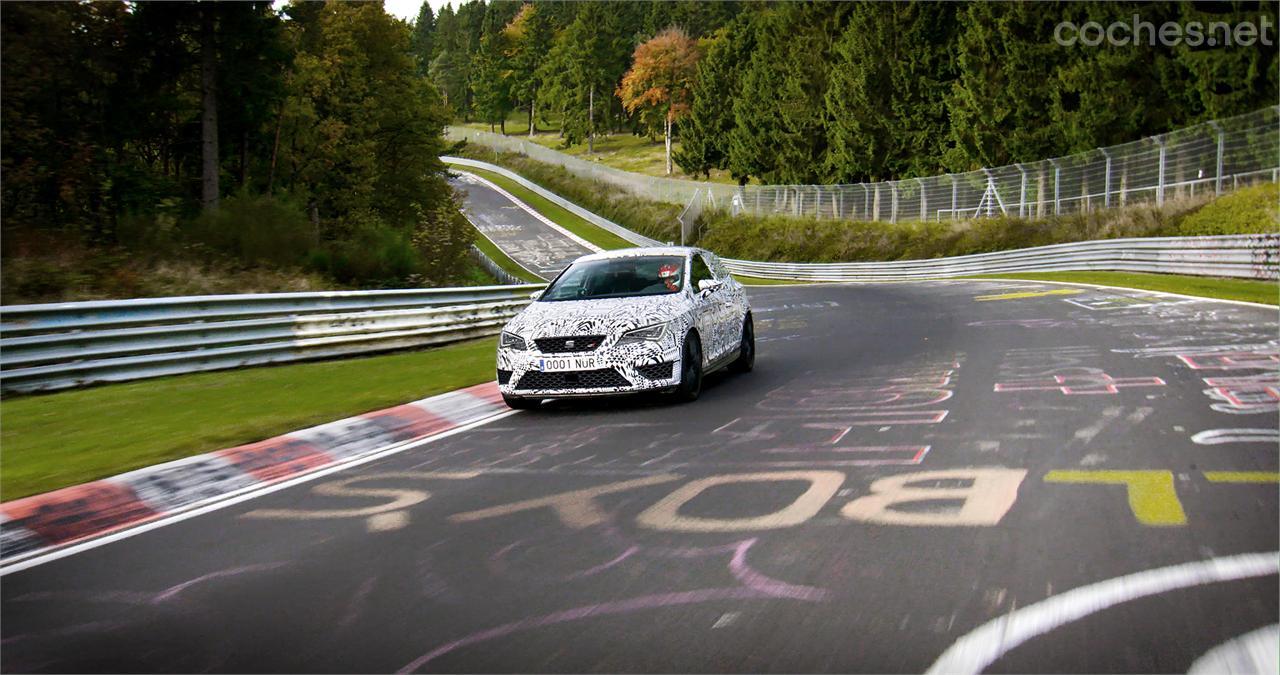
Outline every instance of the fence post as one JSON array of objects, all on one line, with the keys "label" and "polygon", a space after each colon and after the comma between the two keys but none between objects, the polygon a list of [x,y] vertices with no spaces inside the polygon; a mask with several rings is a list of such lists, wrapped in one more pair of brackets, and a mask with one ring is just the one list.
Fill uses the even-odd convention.
[{"label": "fence post", "polygon": [[1054,170],[1054,215],[1060,215],[1060,169],[1057,159],[1050,159],[1049,161]]},{"label": "fence post", "polygon": [[859,184],[864,193],[864,208],[862,212],[863,220],[864,222],[870,219],[866,218],[870,213],[869,209],[870,203],[869,190],[865,182]]},{"label": "fence post", "polygon": [[1166,160],[1166,145],[1164,136],[1157,136],[1155,139],[1159,146],[1158,174],[1156,190],[1156,198],[1157,206],[1162,205],[1164,200],[1164,191]]},{"label": "fence post", "polygon": [[1222,191],[1222,182],[1224,159],[1224,139],[1225,135],[1221,126],[1216,121],[1212,121],[1208,124],[1216,131],[1217,142],[1216,161],[1215,184],[1215,194],[1221,195]]},{"label": "fence post", "polygon": [[1025,167],[1020,163],[1015,164],[1020,174],[1020,187],[1019,202],[1018,217],[1024,217],[1024,210],[1026,199],[1027,177]]},{"label": "fence post", "polygon": [[951,184],[951,217],[953,221],[957,219],[957,211],[958,185],[956,177],[954,174],[948,174]]},{"label": "fence post", "polygon": [[896,224],[898,215],[899,197],[898,193],[897,182],[890,182],[891,196],[891,217],[890,222]]},{"label": "fence post", "polygon": [[920,220],[923,222],[927,222],[927,200],[924,182],[923,178],[916,178],[917,182],[920,188]]},{"label": "fence post", "polygon": [[1099,148],[1105,159],[1104,186],[1104,208],[1110,208],[1110,187],[1112,172],[1112,158],[1108,151],[1104,148]]}]

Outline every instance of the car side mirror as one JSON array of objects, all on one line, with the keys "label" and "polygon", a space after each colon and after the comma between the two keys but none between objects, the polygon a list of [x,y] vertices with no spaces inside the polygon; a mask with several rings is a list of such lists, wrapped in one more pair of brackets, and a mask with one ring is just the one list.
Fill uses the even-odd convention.
[{"label": "car side mirror", "polygon": [[534,301],[538,300],[543,294],[543,290],[539,290],[533,292],[529,294],[530,299]]},{"label": "car side mirror", "polygon": [[703,279],[698,282],[698,288],[699,292],[707,291],[718,287],[721,285],[721,281],[713,279]]}]

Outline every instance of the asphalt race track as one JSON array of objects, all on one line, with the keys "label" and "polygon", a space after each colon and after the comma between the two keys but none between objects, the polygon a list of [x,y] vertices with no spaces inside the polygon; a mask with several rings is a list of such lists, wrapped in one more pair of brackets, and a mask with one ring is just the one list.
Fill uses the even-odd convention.
[{"label": "asphalt race track", "polygon": [[520,205],[469,174],[455,173],[450,182],[457,192],[464,194],[463,212],[476,228],[524,268],[545,279],[549,280],[576,258],[594,252],[535,216]]},{"label": "asphalt race track", "polygon": [[1018,281],[752,288],[759,347],[755,373],[714,378],[693,405],[648,400],[548,405],[244,502],[3,576],[3,671],[808,672],[1184,672],[1217,664],[1204,654],[1238,656],[1246,633],[1271,646],[1278,617],[1277,314],[1273,309]]}]

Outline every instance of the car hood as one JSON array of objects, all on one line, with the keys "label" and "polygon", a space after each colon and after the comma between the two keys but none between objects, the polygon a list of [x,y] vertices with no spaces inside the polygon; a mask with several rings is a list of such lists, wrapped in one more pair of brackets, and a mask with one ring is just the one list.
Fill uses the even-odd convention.
[{"label": "car hood", "polygon": [[581,335],[617,335],[633,329],[667,321],[677,317],[687,306],[688,302],[683,293],[669,295],[568,301],[534,302],[508,323],[505,330],[529,338]]}]

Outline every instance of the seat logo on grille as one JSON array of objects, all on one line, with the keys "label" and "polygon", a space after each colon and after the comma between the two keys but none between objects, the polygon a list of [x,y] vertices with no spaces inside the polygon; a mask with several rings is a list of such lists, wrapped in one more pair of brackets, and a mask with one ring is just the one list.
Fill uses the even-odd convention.
[{"label": "seat logo on grille", "polygon": [[567,348],[571,348],[575,347],[575,341],[573,340],[566,340],[565,345]]}]

